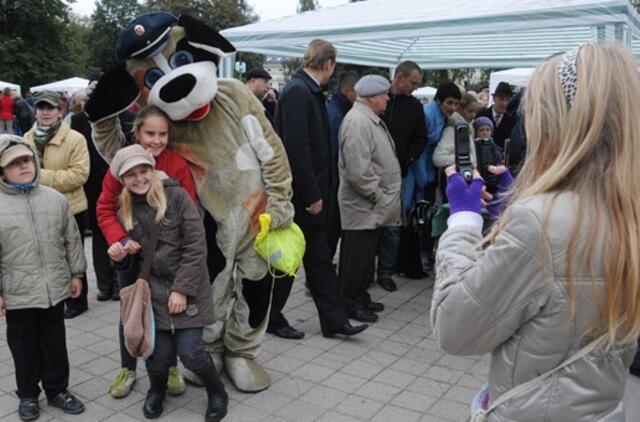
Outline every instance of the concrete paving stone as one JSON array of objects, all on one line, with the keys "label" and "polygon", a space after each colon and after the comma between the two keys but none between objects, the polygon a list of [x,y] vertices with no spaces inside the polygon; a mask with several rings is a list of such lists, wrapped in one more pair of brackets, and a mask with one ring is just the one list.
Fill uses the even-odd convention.
[{"label": "concrete paving stone", "polygon": [[380,327],[375,324],[369,326],[366,330],[366,334],[372,336],[378,337],[384,339],[388,338],[390,336],[394,333],[392,330],[388,330]]},{"label": "concrete paving stone", "polygon": [[451,387],[451,385],[437,381],[426,378],[421,376],[412,383],[406,387],[406,390],[412,391],[421,394],[436,398],[442,398]]},{"label": "concrete paving stone", "polygon": [[0,395],[0,417],[3,417],[15,412],[18,409],[19,401],[18,397],[14,394],[6,393]]},{"label": "concrete paving stone", "polygon": [[423,325],[413,322],[406,324],[402,329],[402,333],[405,334],[416,336],[421,338],[420,342],[427,336],[431,333],[431,327],[427,328]]},{"label": "concrete paving stone", "polygon": [[310,347],[300,344],[298,344],[292,348],[287,350],[282,353],[282,355],[293,358],[303,361],[307,362],[311,361],[318,356],[324,353],[324,350],[318,348]]},{"label": "concrete paving stone", "polygon": [[340,354],[334,353],[329,351],[322,354],[313,359],[313,363],[330,368],[338,370],[342,368],[351,362],[352,362],[352,358]]},{"label": "concrete paving stone", "polygon": [[278,393],[294,398],[298,398],[311,389],[315,385],[314,383],[290,376],[285,376],[285,377],[272,384],[268,391],[272,391]]},{"label": "concrete paving stone", "polygon": [[415,318],[419,316],[419,314],[412,312],[407,312],[402,309],[398,309],[400,310],[396,310],[388,315],[389,318],[400,321],[406,322],[410,322],[414,320]]},{"label": "concrete paving stone", "polygon": [[442,358],[438,360],[437,365],[460,371],[467,372],[473,367],[477,365],[477,360],[472,358],[466,357],[462,357],[445,354]]},{"label": "concrete paving stone", "polygon": [[93,331],[93,333],[104,338],[111,339],[117,339],[118,331],[118,327],[117,323],[116,323],[112,325],[108,325],[102,328]]},{"label": "concrete paving stone", "polygon": [[[71,389],[76,388],[76,386],[89,380],[93,379],[95,376],[83,370],[71,363],[70,364],[70,370],[69,385]],[[104,390],[106,391],[107,386]]]},{"label": "concrete paving stone", "polygon": [[158,421],[175,422],[177,421],[182,422],[202,422],[204,418],[205,408],[201,408],[201,412],[195,412],[188,409],[183,408],[179,408],[171,412],[164,412],[161,418],[157,419]]},{"label": "concrete paving stone", "polygon": [[376,349],[383,341],[384,343],[384,338],[377,336],[373,336],[368,333],[369,327],[364,332],[353,337],[348,338],[348,341],[344,342],[347,343],[352,342],[362,347],[372,350]]},{"label": "concrete paving stone", "polygon": [[266,390],[245,400],[244,404],[255,408],[269,414],[276,414],[278,410],[279,410],[291,402],[292,398],[282,394],[268,390]]},{"label": "concrete paving stone", "polygon": [[120,348],[119,343],[116,339],[105,339],[101,341],[90,346],[85,348],[87,350],[96,354],[100,356],[104,356],[109,355],[114,352],[119,352]]},{"label": "concrete paving stone", "polygon": [[450,384],[455,384],[464,374],[463,372],[440,366],[433,365],[425,371],[422,375],[425,377],[438,381]]},{"label": "concrete paving stone", "polygon": [[400,358],[395,355],[376,350],[372,350],[361,357],[361,361],[385,367],[387,367]]},{"label": "concrete paving stone", "polygon": [[138,404],[141,406],[144,399],[146,395],[137,391],[133,391],[127,396],[123,398],[116,399],[110,396],[107,392],[108,385],[104,390],[104,394],[95,400],[98,403],[102,405],[118,411],[118,412],[122,410]]},{"label": "concrete paving stone", "polygon": [[65,421],[72,422],[89,422],[102,421],[115,414],[116,410],[110,408],[93,401],[84,401],[85,409],[84,413],[77,415],[70,415],[59,411],[59,418]]},{"label": "concrete paving stone", "polygon": [[366,398],[370,398],[374,400],[377,400],[383,403],[387,403],[393,399],[401,390],[401,389],[390,385],[375,381],[369,381],[357,390],[355,394]]},{"label": "concrete paving stone", "polygon": [[265,363],[264,366],[266,369],[271,370],[285,372],[289,372],[295,370],[305,364],[305,361],[282,355],[280,355]]},{"label": "concrete paving stone", "polygon": [[384,369],[380,367],[369,363],[368,363],[357,360],[355,360],[341,369],[341,373],[342,372],[361,377],[367,379],[371,379]]},{"label": "concrete paving stone", "polygon": [[16,386],[16,382],[14,374],[11,374],[0,378],[0,391],[2,391],[6,393],[13,393],[15,392],[17,388]]},{"label": "concrete paving stone", "polygon": [[403,391],[391,401],[393,405],[404,408],[424,414],[436,403],[437,399],[420,394],[408,391]]},{"label": "concrete paving stone", "polygon": [[418,420],[421,416],[421,414],[413,411],[401,408],[394,406],[388,405],[383,408],[372,420],[372,422],[413,422]]},{"label": "concrete paving stone", "polygon": [[375,348],[379,351],[398,356],[401,356],[407,353],[413,346],[391,340],[387,339],[381,343]]},{"label": "concrete paving stone", "polygon": [[[311,422],[316,421],[327,411],[326,409],[310,403],[297,400],[292,402],[278,411],[277,415],[291,422]],[[234,420],[232,417],[230,421]]]},{"label": "concrete paving stone", "polygon": [[416,376],[409,374],[405,372],[398,371],[391,369],[385,369],[372,380],[397,387],[402,389],[411,383],[416,379]]},{"label": "concrete paving stone", "polygon": [[322,380],[322,385],[342,391],[348,393],[354,393],[361,386],[367,382],[367,380],[353,375],[347,374],[340,372],[336,372],[323,381]]},{"label": "concrete paving stone", "polygon": [[431,365],[426,363],[406,358],[400,358],[393,363],[390,367],[393,369],[411,374],[418,376],[422,375]]},{"label": "concrete paving stone", "polygon": [[284,352],[302,343],[302,340],[297,340],[283,339],[273,335],[267,334],[261,348],[279,354]]},{"label": "concrete paving stone", "polygon": [[374,417],[385,404],[379,401],[373,400],[356,395],[351,395],[334,409],[341,413],[357,418],[368,421]]},{"label": "concrete paving stone", "polygon": [[465,373],[460,379],[457,383],[457,385],[468,388],[473,389],[477,391],[487,382],[488,378],[485,376],[472,373]]},{"label": "concrete paving stone", "polygon": [[357,335],[353,338],[343,342],[330,350],[334,353],[341,354],[353,358],[357,358],[370,351],[367,347],[362,346],[358,344]]},{"label": "concrete paving stone", "polygon": [[404,333],[403,328],[396,332],[396,333],[389,337],[389,340],[409,345],[414,346],[422,342],[424,338],[424,334],[420,335],[416,335],[408,334]]},{"label": "concrete paving stone", "polygon": [[[242,404],[238,404],[231,407],[229,407],[227,417],[226,415],[225,420],[232,421],[245,422],[262,422],[265,416],[264,412],[246,405]],[[202,421],[202,415],[199,420]]]},{"label": "concrete paving stone", "polygon": [[401,329],[403,326],[407,324],[406,322],[387,318],[381,318],[375,324],[376,327],[394,331],[394,333]]},{"label": "concrete paving stone", "polygon": [[90,374],[100,376],[106,373],[108,373],[116,369],[120,369],[120,364],[108,358],[100,357],[83,365],[79,367],[79,369]]},{"label": "concrete paving stone", "polygon": [[439,399],[434,405],[429,412],[444,419],[455,422],[464,421],[470,417],[470,403],[466,405],[461,404],[445,399]]},{"label": "concrete paving stone", "polygon": [[15,372],[12,360],[11,362],[0,362],[0,377],[6,376],[7,375],[12,374]]},{"label": "concrete paving stone", "polygon": [[105,394],[108,389],[109,383],[110,382],[100,377],[94,377],[73,387],[73,393],[85,399],[93,400]]},{"label": "concrete paving stone", "polygon": [[290,373],[292,376],[313,382],[318,383],[330,376],[336,370],[322,366],[311,363],[307,363]]},{"label": "concrete paving stone", "polygon": [[72,337],[67,338],[67,345],[72,344],[76,346],[85,347],[89,346],[96,343],[105,340],[101,336],[90,333],[84,333],[84,335],[79,335]]},{"label": "concrete paving stone", "polygon": [[414,324],[417,324],[429,327],[430,330],[431,328],[430,313],[429,311],[425,311],[425,313],[420,315],[416,318],[413,321]]},{"label": "concrete paving stone", "polygon": [[336,347],[340,344],[344,342],[345,340],[338,338],[326,338],[321,335],[316,335],[314,336],[307,336],[302,342],[303,345],[314,348],[321,349],[327,351],[332,349]]},{"label": "concrete paving stone", "polygon": [[85,349],[78,349],[68,353],[69,357],[69,362],[72,367],[76,367],[80,365],[96,359],[99,355],[96,354]]},{"label": "concrete paving stone", "polygon": [[362,419],[358,419],[348,416],[331,411],[322,416],[318,421],[319,422],[358,422],[362,421]]},{"label": "concrete paving stone", "polygon": [[455,385],[447,392],[446,397],[447,399],[463,404],[470,405],[479,390],[480,389],[473,389],[459,386]]},{"label": "concrete paving stone", "polygon": [[348,394],[338,390],[326,387],[320,385],[316,385],[299,398],[304,401],[321,407],[327,409],[333,409],[347,398]]},{"label": "concrete paving stone", "polygon": [[444,352],[438,350],[430,349],[425,349],[418,346],[413,346],[404,356],[404,357],[431,365],[437,362],[444,354]]}]

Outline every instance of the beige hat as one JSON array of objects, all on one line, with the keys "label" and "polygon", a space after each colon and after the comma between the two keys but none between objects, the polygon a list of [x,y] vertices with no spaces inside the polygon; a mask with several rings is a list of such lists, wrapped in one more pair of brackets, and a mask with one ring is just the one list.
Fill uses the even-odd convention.
[{"label": "beige hat", "polygon": [[10,146],[3,151],[0,156],[0,167],[4,168],[17,158],[28,156],[33,157],[34,155],[33,151],[29,147],[22,143],[14,144],[15,145]]},{"label": "beige hat", "polygon": [[150,165],[151,167],[155,167],[155,161],[152,155],[148,152],[139,144],[135,144],[123,148],[117,151],[111,162],[110,168],[113,176],[121,181],[121,176],[134,167],[143,164]]}]

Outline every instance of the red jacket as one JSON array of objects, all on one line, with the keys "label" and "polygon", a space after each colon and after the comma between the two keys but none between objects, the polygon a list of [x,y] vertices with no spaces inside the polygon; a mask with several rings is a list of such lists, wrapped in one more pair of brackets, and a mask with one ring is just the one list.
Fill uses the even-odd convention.
[{"label": "red jacket", "polygon": [[[102,190],[98,199],[96,209],[96,214],[99,227],[103,233],[108,245],[112,244],[125,238],[129,235],[118,219],[117,214],[119,207],[119,197],[123,188],[122,184],[112,175],[111,171],[107,171],[103,180],[102,186]],[[169,177],[175,178],[187,192],[196,204],[198,204],[195,184],[187,163],[181,156],[167,148],[156,158],[156,169],[164,171]]]},{"label": "red jacket", "polygon": [[14,110],[14,101],[11,95],[0,95],[0,120],[13,120]]}]

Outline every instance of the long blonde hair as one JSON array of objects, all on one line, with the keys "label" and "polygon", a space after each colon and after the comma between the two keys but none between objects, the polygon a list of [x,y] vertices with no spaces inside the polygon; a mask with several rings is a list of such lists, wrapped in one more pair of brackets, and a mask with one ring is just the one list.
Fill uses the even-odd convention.
[{"label": "long blonde hair", "polygon": [[[155,221],[158,225],[162,222],[165,216],[167,208],[167,201],[162,181],[157,172],[151,168],[151,181],[150,188],[146,195],[146,200],[149,205],[156,210]],[[124,227],[127,231],[131,231],[134,227],[133,220],[133,212],[131,192],[128,189],[124,188],[120,196],[120,204],[122,216],[122,222]]]},{"label": "long blonde hair", "polygon": [[[600,251],[604,270],[604,291],[593,288],[599,316],[597,329],[608,334],[609,344],[619,341],[624,343],[635,341],[640,337],[640,164],[640,118],[635,114],[640,93],[640,81],[638,63],[629,51],[621,46],[586,44],[581,47],[576,61],[577,75],[577,88],[574,102],[570,105],[564,95],[558,75],[558,67],[561,57],[554,57],[540,65],[532,76],[524,98],[525,122],[528,146],[526,161],[516,182],[512,203],[537,195],[551,193],[553,199],[558,193],[571,191],[578,195],[578,208],[568,245],[568,289],[571,306],[571,316],[575,315],[574,279],[576,266],[574,255],[579,236],[589,229],[584,223],[584,217],[593,218],[593,228],[587,237],[585,262],[589,265],[592,284],[596,244],[603,241]],[[508,208],[488,238],[493,241],[504,228],[510,213]],[[549,212],[552,202],[546,205]]]}]

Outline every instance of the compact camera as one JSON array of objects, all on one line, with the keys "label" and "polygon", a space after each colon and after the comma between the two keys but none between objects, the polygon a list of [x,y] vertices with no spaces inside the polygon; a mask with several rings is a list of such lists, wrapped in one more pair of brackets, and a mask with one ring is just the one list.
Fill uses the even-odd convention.
[{"label": "compact camera", "polygon": [[477,169],[484,180],[487,191],[492,194],[497,191],[497,176],[488,171],[489,166],[494,166],[498,164],[496,160],[497,155],[496,152],[496,146],[491,138],[479,138],[475,140]]},{"label": "compact camera", "polygon": [[469,127],[467,123],[460,123],[455,126],[455,160],[456,168],[459,173],[468,184],[473,180],[473,168],[472,164],[469,137]]}]

